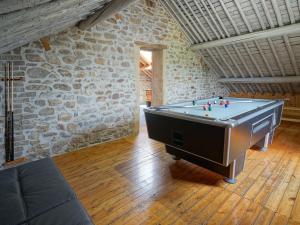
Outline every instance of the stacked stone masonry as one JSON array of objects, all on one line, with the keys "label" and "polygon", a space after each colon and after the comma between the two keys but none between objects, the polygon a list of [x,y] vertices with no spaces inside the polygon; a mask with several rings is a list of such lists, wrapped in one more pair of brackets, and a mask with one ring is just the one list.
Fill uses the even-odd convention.
[{"label": "stacked stone masonry", "polygon": [[[114,140],[132,134],[136,115],[135,111],[138,104],[138,93],[135,57],[134,53],[135,41],[142,41],[148,43],[162,44],[167,46],[166,53],[166,102],[170,103],[215,95],[227,95],[227,89],[217,83],[217,78],[209,72],[198,54],[190,50],[188,42],[177,23],[169,15],[157,1],[154,9],[147,7],[144,0],[140,0],[118,14],[113,18],[99,24],[87,32],[74,27],[49,37],[51,50],[45,51],[38,40],[10,52],[0,55],[0,65],[9,60],[14,62],[15,76],[24,76],[24,81],[15,82],[15,134],[16,158],[25,156],[31,159],[36,159],[59,154],[94,144]],[[0,132],[4,134],[3,121],[4,108],[3,99],[3,86],[0,86],[1,111],[0,124]],[[0,163],[4,162],[3,134],[0,138]],[[1,65],[1,74],[4,69]]]}]

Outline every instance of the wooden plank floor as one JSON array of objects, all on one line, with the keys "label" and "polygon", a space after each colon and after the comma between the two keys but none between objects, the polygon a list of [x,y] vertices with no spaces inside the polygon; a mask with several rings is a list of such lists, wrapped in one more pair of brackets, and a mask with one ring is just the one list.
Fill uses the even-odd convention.
[{"label": "wooden plank floor", "polygon": [[277,129],[274,142],[267,152],[248,150],[245,170],[238,177],[238,182],[233,185],[228,184],[223,181],[221,176],[182,160],[176,162],[165,152],[162,144],[148,139],[146,129],[143,127],[138,137],[132,137],[92,147],[55,157],[55,161],[87,210],[96,225],[109,224],[174,224],[178,225],[197,224],[285,224],[293,225],[300,223],[300,124],[284,123]]}]

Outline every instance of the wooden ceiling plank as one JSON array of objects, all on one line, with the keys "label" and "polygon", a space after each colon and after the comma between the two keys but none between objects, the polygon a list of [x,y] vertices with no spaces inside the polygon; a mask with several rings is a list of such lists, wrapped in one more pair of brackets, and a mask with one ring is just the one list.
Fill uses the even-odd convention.
[{"label": "wooden ceiling plank", "polygon": [[273,43],[271,39],[269,38],[267,38],[269,44],[271,49],[276,61],[282,75],[284,76],[286,75],[284,69],[280,60],[278,56],[277,51],[276,51]]},{"label": "wooden ceiling plank", "polygon": [[222,83],[236,83],[240,84],[245,83],[245,84],[249,83],[253,84],[257,83],[272,84],[282,84],[287,83],[285,84],[292,83],[300,83],[300,76],[289,76],[285,77],[267,77],[249,78],[220,78],[218,81]]},{"label": "wooden ceiling plank", "polygon": [[[208,0],[208,3],[213,12],[222,28],[224,31],[227,37],[230,37],[230,35],[224,24],[218,14],[210,0]],[[211,14],[206,4],[203,0],[201,0],[202,4],[207,12],[209,12],[209,16]],[[221,30],[220,34],[221,32],[222,37],[225,38],[225,37],[223,34],[222,36],[223,32]],[[211,16],[212,18],[214,17],[212,16]]]},{"label": "wooden ceiling plank", "polygon": [[228,77],[224,69],[223,68],[215,58],[212,54],[209,49],[206,49],[206,50],[208,54],[217,66],[221,72],[222,72],[223,76]]},{"label": "wooden ceiling plank", "polygon": [[176,13],[175,12],[171,6],[169,5],[169,1],[160,0],[161,4],[165,7],[166,7],[167,11],[174,19],[182,29],[184,33],[191,43],[196,43],[197,40],[194,38],[189,29],[186,28],[186,25],[185,27],[182,21],[182,18],[179,18],[178,14]]},{"label": "wooden ceiling plank", "polygon": [[285,2],[289,16],[291,23],[291,24],[295,23],[295,17],[291,7],[290,0],[286,0]]},{"label": "wooden ceiling plank", "polygon": [[[8,34],[2,38],[0,42],[0,54],[1,54],[28,43],[34,40],[38,40],[42,37],[48,36],[52,34],[55,34],[67,29],[67,28],[75,25],[77,20],[77,19],[81,19],[85,17],[86,13],[80,11],[79,9],[73,11],[70,15],[66,15],[62,14],[62,15],[58,17],[54,17],[34,26],[31,26],[29,30],[28,27],[25,31],[21,30],[17,31],[9,36]],[[38,29],[38,32],[34,32]],[[74,21],[74,16],[76,18]]]},{"label": "wooden ceiling plank", "polygon": [[1,0],[0,3],[0,14],[4,14],[9,13],[20,10],[28,8],[32,8],[42,4],[50,2],[52,0]]},{"label": "wooden ceiling plank", "polygon": [[177,5],[178,4],[174,3],[174,1],[170,0],[170,2],[175,8],[178,14],[179,13],[181,17],[181,19],[182,17],[189,28],[190,26],[190,28],[194,34],[194,36],[197,41],[197,43],[202,42],[203,42],[203,40],[199,35],[198,33],[191,24],[188,20],[184,15]]},{"label": "wooden ceiling plank", "polygon": [[137,0],[113,0],[110,2],[105,6],[100,9],[95,13],[84,20],[83,19],[80,23],[79,21],[78,27],[83,30],[89,29],[99,23],[111,17],[118,12],[119,12],[128,7]]},{"label": "wooden ceiling plank", "polygon": [[95,7],[101,7],[103,1],[97,2],[93,0],[57,0],[44,4],[42,4],[32,8],[28,8],[13,12],[5,15],[1,15],[0,20],[0,29],[7,29],[25,24],[31,24],[39,22],[42,19],[51,15],[56,16],[54,15],[63,13],[67,15],[74,10],[79,9],[86,12],[86,15],[90,13]]},{"label": "wooden ceiling plank", "polygon": [[224,0],[219,0],[219,2],[220,2],[223,9],[226,15],[230,21],[230,22],[234,28],[236,33],[239,35],[240,35],[240,32],[236,24],[232,18],[229,12],[228,11],[228,10],[225,5],[223,1]]},{"label": "wooden ceiling plank", "polygon": [[[234,0],[234,1],[243,20],[246,25],[247,28],[250,33],[254,32],[246,17],[238,1],[236,0]],[[258,66],[252,55],[249,50],[248,46],[244,43],[242,43],[244,48],[245,48],[247,53],[259,74],[261,75],[259,76],[263,76],[263,74],[259,67]],[[257,90],[262,93],[264,93],[263,92],[260,86],[258,85],[256,85]],[[272,88],[268,86],[269,91],[273,92]],[[253,77],[253,76],[250,72],[250,76]]]},{"label": "wooden ceiling plank", "polygon": [[[242,70],[241,69],[233,58],[226,46],[223,46],[223,47],[225,51],[232,63],[237,69],[239,73],[239,74],[243,74]],[[240,88],[246,93],[247,92],[245,88],[244,89],[244,85],[243,87],[242,84]]]},{"label": "wooden ceiling plank", "polygon": [[243,20],[246,25],[247,28],[249,32],[253,32],[253,30],[246,17],[246,16],[243,11],[241,7],[239,2],[236,0],[234,0],[234,2],[236,5],[238,9],[238,11],[241,16]]},{"label": "wooden ceiling plank", "polygon": [[278,6],[277,1],[278,0],[271,0],[272,5],[276,16],[277,21],[279,26],[283,26],[283,23],[281,13]]},{"label": "wooden ceiling plank", "polygon": [[[207,39],[202,33],[202,32],[197,25],[191,16],[187,11],[181,1],[181,0],[175,2],[177,2],[178,2],[182,10],[187,16],[190,19],[186,21],[188,22],[186,23],[188,23],[190,27],[194,27],[198,34],[199,38],[201,41],[202,42],[204,41],[202,40],[207,41]],[[176,3],[174,4],[177,5]],[[191,20],[191,24],[190,22]]]},{"label": "wooden ceiling plank", "polygon": [[196,44],[191,47],[194,49],[203,49],[207,48],[220,46],[234,44],[245,42],[247,42],[257,40],[274,37],[281,36],[285,34],[289,34],[296,33],[300,32],[300,24],[296,23],[297,24],[288,25],[271,29],[245,34],[224,39],[211,41],[209,42]]},{"label": "wooden ceiling plank", "polygon": [[[263,74],[256,61],[253,57],[252,54],[249,49],[246,43],[243,43],[243,46],[245,49],[250,58],[250,59],[258,72],[261,77],[263,77]],[[258,90],[262,93],[263,92],[261,88],[259,87],[261,86],[257,86]]]},{"label": "wooden ceiling plank", "polygon": [[289,56],[293,66],[295,74],[298,76],[299,75],[299,71],[297,65],[294,52],[293,51],[289,42],[289,40],[287,36],[288,35],[283,35],[283,38],[289,54]]},{"label": "wooden ceiling plank", "polygon": [[[235,77],[236,77],[236,75],[232,68],[231,68],[225,59],[222,54],[219,50],[218,48],[214,48],[214,49],[217,53],[218,55],[221,59],[225,65],[229,70],[231,74]],[[235,86],[233,84],[233,88],[236,90],[237,90]],[[229,77],[227,76],[226,76],[227,78]]]},{"label": "wooden ceiling plank", "polygon": [[261,0],[262,7],[264,11],[266,17],[271,28],[274,28],[275,27],[271,17],[270,14],[268,7],[267,8],[265,0]]},{"label": "wooden ceiling plank", "polygon": [[[271,49],[273,55],[276,61],[278,67],[280,71],[282,76],[285,76],[285,72],[283,68],[282,64],[275,49],[274,45],[271,39],[269,38],[267,38],[268,43]],[[280,85],[278,85],[278,87],[283,94],[284,92],[284,91]]]},{"label": "wooden ceiling plank", "polygon": [[198,24],[196,25],[199,25],[201,29],[204,33],[208,39],[208,40],[212,41],[210,40],[214,40],[213,39],[207,31],[203,26],[201,21],[200,21],[198,17],[195,13],[194,11],[190,6],[186,0],[183,0],[184,4],[185,3],[192,14],[193,16],[196,20]]},{"label": "wooden ceiling plank", "polygon": [[[282,17],[276,0],[271,0],[275,13],[278,23],[279,27],[283,27]],[[285,36],[284,34],[283,38],[289,53],[290,59],[294,68],[295,72],[297,73],[298,70],[297,69],[295,65],[295,62],[293,62],[294,57],[292,52],[290,50],[288,46],[289,46],[288,38],[286,43]],[[290,92],[293,93],[293,88],[291,84],[287,84],[287,86]]]},{"label": "wooden ceiling plank", "polygon": [[[216,71],[214,67],[210,64],[208,60],[205,59],[207,58],[203,56],[201,52],[200,53],[200,54],[204,60],[205,62],[209,67],[209,68],[213,70],[216,76],[217,75],[219,78],[219,75]],[[216,65],[217,65],[217,67],[221,68],[219,64],[215,59],[216,58],[211,57],[211,58]],[[233,84],[229,83],[227,85],[231,87],[235,90],[236,90],[235,86]],[[220,70],[224,72],[222,72],[227,79],[227,76],[224,70],[222,69]]]},{"label": "wooden ceiling plank", "polygon": [[195,4],[197,9],[198,9],[201,14],[205,20],[207,24],[208,24],[210,28],[217,38],[218,39],[220,39],[220,35],[216,30],[216,29],[214,28],[215,25],[219,32],[221,31],[218,29],[220,29],[216,23],[215,22],[209,11],[208,10],[209,18],[213,21],[214,25],[214,26],[212,24],[205,15],[198,1],[194,1]]},{"label": "wooden ceiling plank", "polygon": [[252,0],[250,2],[258,19],[259,22],[262,28],[263,31],[264,29],[265,31],[266,27],[263,21],[259,11],[256,4],[256,1]]},{"label": "wooden ceiling plank", "polygon": [[[243,65],[247,72],[250,77],[254,77],[253,76],[245,61],[243,57],[240,53],[236,46],[234,45],[232,45],[233,48],[237,54]],[[255,93],[255,91],[253,91],[253,89],[251,85],[247,85],[252,92]],[[243,77],[244,77],[242,73],[241,75]]]}]

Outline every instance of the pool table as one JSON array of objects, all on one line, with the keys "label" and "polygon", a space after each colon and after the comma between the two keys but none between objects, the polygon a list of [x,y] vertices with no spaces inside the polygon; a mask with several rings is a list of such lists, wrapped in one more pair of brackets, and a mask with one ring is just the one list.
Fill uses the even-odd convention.
[{"label": "pool table", "polygon": [[272,141],[275,129],[280,123],[284,101],[280,100],[273,100],[238,98],[229,98],[217,97],[197,100],[180,103],[147,108],[144,109],[149,138],[156,140],[165,144],[167,152],[171,154],[175,160],[184,159],[218,173],[224,176],[227,182],[232,183],[236,183],[236,177],[244,168],[247,149],[254,146],[258,147],[261,151],[266,151],[268,146]]}]

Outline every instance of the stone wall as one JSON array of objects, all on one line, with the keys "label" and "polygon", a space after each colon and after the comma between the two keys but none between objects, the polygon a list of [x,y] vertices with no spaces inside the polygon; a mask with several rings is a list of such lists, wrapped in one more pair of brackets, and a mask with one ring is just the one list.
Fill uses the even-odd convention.
[{"label": "stone wall", "polygon": [[[166,56],[166,99],[168,103],[201,97],[210,96],[214,93],[220,95],[228,93],[225,88],[218,85],[210,73],[203,69],[203,64],[200,57],[189,49],[189,44],[177,24],[157,2],[156,8],[148,8],[145,4],[144,0],[140,0],[128,9],[121,12],[111,19],[100,24],[88,31],[83,31],[74,27],[56,35],[50,36],[51,51],[45,52],[38,40],[0,56],[0,64],[8,60],[14,61],[16,74],[25,77],[24,81],[16,83],[16,103],[16,157],[26,156],[32,159],[58,154],[93,144],[113,140],[131,134],[134,126],[136,105],[138,105],[138,93],[135,56],[134,46],[135,41],[167,45]],[[0,157],[4,150],[0,142]],[[0,119],[0,130],[3,131],[3,124]],[[0,94],[4,95],[1,87]],[[0,140],[3,144],[2,136]]]},{"label": "stone wall", "polygon": [[146,90],[151,90],[152,88],[152,82],[151,78],[142,73],[140,73],[139,86],[140,84],[140,98],[139,100],[141,105],[145,105],[146,103]]}]

